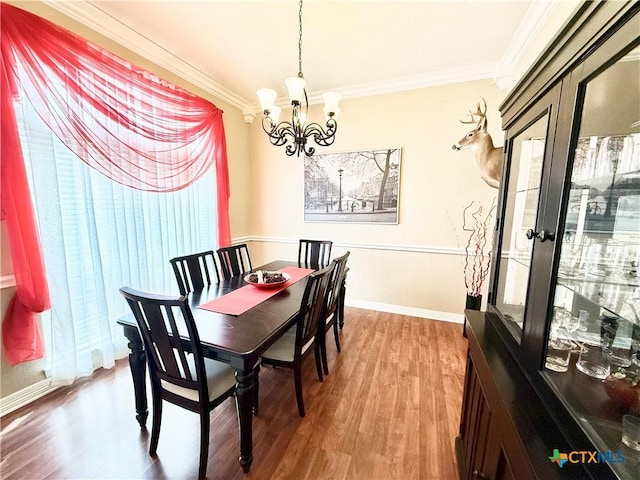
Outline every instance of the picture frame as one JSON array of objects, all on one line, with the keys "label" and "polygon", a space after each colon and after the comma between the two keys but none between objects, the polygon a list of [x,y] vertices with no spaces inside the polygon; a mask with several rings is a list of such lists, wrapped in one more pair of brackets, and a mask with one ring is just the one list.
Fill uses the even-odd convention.
[{"label": "picture frame", "polygon": [[399,224],[399,197],[400,189],[401,147],[373,149],[321,154],[304,157],[304,188],[303,209],[305,222],[388,224]]}]

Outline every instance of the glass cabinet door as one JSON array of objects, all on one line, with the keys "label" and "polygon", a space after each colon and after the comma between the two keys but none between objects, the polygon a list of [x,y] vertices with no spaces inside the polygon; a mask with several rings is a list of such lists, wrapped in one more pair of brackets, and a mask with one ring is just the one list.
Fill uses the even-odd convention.
[{"label": "glass cabinet door", "polygon": [[562,237],[556,240],[559,253],[555,288],[543,375],[594,444],[602,452],[611,452],[610,466],[620,478],[640,478],[640,446],[622,443],[622,417],[626,414],[640,415],[640,80],[640,48],[635,49],[578,89],[584,94],[581,121],[570,170],[570,184],[563,219]]},{"label": "glass cabinet door", "polygon": [[545,150],[545,139],[549,121],[548,114],[540,118],[510,141],[510,158],[507,189],[503,216],[504,222],[500,252],[498,282],[495,299],[495,304],[502,314],[506,325],[517,340],[522,336],[532,257],[534,232],[537,224],[537,214],[540,197],[542,170]]}]

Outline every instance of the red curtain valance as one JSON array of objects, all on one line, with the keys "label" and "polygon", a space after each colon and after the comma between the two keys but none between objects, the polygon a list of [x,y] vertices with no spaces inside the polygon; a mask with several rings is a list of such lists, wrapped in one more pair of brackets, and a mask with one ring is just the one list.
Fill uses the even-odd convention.
[{"label": "red curtain valance", "polygon": [[[15,121],[12,99],[18,90],[24,92],[38,114],[59,138],[83,161],[116,182],[141,190],[167,192],[184,188],[196,181],[212,166],[216,168],[218,208],[218,237],[220,246],[231,244],[228,214],[229,188],[226,148],[222,111],[206,100],[161,80],[144,70],[128,63],[78,36],[37,16],[3,3],[0,16],[2,75],[2,208],[6,223],[17,285],[17,300],[28,313],[8,313],[3,323],[5,351],[11,363],[28,360],[25,355],[9,358],[16,346],[8,345],[8,338],[16,338],[16,324],[34,324],[33,313],[48,308],[48,297],[26,177],[20,178],[18,171],[24,167]],[[29,333],[17,337],[34,338]]]}]

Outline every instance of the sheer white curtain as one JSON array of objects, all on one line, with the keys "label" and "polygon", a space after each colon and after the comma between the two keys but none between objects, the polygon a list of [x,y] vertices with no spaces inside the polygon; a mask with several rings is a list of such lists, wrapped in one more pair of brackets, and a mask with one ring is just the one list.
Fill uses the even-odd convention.
[{"label": "sheer white curtain", "polygon": [[79,376],[88,375],[97,367],[109,367],[128,353],[124,336],[116,320],[129,312],[118,290],[124,285],[151,292],[179,294],[169,263],[171,257],[217,248],[216,183],[213,168],[191,187],[172,193],[151,193],[132,189],[111,181],[78,159],[51,131],[34,112],[26,100],[16,105],[21,141],[41,238],[47,278],[50,290],[51,310],[41,315],[50,375],[55,384],[69,383]]}]

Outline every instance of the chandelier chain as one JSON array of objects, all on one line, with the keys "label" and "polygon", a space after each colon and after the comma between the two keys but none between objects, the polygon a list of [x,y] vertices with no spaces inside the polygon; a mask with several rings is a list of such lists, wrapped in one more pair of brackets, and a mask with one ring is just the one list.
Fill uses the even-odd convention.
[{"label": "chandelier chain", "polygon": [[302,12],[303,0],[300,0],[299,5],[299,39],[298,43],[299,51],[299,71],[298,75],[299,77],[303,77],[302,68]]},{"label": "chandelier chain", "polygon": [[[268,89],[260,89],[258,93],[263,111],[262,128],[267,135],[271,144],[275,146],[285,146],[285,152],[287,156],[298,155],[313,156],[315,152],[315,147],[308,144],[314,142],[316,146],[328,147],[334,143],[337,126],[336,116],[339,111],[337,104],[340,94],[336,92],[326,92],[323,96],[325,100],[325,113],[327,117],[324,126],[318,123],[311,123],[307,122],[308,99],[304,81],[290,82],[288,78],[286,82],[291,99],[291,120],[278,122],[280,108],[273,104],[277,95],[275,91]],[[299,8],[298,65],[299,69],[298,77],[303,80],[302,65],[302,16],[303,0],[299,0]],[[302,88],[302,93],[295,88]]]}]

